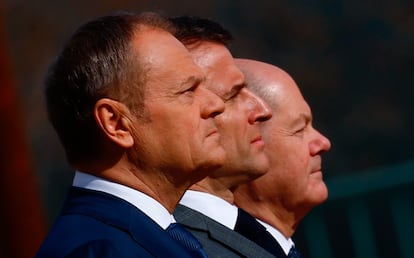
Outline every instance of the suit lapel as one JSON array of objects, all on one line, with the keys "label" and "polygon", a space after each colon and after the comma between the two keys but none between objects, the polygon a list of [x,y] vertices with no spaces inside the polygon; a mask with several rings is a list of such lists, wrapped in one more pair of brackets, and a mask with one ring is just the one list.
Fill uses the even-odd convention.
[{"label": "suit lapel", "polygon": [[[184,248],[168,235],[168,233],[164,230],[150,218],[142,212],[134,207],[130,213],[130,225],[129,230],[134,239],[139,243],[147,248],[148,251],[153,254],[157,257],[172,257],[172,254],[174,254],[178,257],[191,257]],[[149,234],[152,237],[148,237]]]},{"label": "suit lapel", "polygon": [[229,249],[232,249],[234,252],[246,257],[273,257],[272,255],[256,244],[238,233],[232,230],[210,218],[201,213],[182,205],[178,205],[174,213],[175,216],[178,221],[187,227],[193,229],[207,232],[210,238],[224,245]]},{"label": "suit lapel", "polygon": [[238,211],[238,216],[237,221],[235,227],[235,231],[239,233],[260,246],[277,257],[283,258],[287,256],[286,255],[277,240],[268,232],[264,226],[259,223],[256,219],[249,214],[243,210],[239,208]]}]

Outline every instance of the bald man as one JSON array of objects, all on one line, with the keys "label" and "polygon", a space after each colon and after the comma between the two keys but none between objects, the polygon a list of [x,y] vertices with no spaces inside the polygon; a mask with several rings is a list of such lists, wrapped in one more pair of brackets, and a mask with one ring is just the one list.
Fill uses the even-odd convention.
[{"label": "bald man", "polygon": [[296,251],[291,238],[300,222],[312,208],[324,202],[328,196],[327,188],[322,175],[322,155],[331,148],[330,141],[313,127],[311,110],[291,76],[281,69],[275,66],[261,62],[243,59],[236,59],[237,66],[243,71],[249,88],[270,105],[273,113],[272,118],[261,125],[261,131],[266,145],[265,152],[269,160],[269,171],[257,179],[240,186],[234,191],[234,198],[236,205],[240,207],[256,218],[267,230],[277,242],[273,245],[268,245],[267,250],[277,257],[302,257],[292,253]]}]

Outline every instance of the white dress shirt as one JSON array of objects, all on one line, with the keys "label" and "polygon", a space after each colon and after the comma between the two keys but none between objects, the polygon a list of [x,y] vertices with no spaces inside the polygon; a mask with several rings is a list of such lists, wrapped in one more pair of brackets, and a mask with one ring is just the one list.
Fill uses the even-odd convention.
[{"label": "white dress shirt", "polygon": [[232,230],[234,230],[235,225],[237,220],[238,212],[238,208],[223,199],[209,193],[190,190],[187,190],[179,203],[199,212],[216,221]]},{"label": "white dress shirt", "polygon": [[175,222],[173,215],[169,213],[167,209],[157,201],[151,197],[143,193],[129,187],[116,183],[94,176],[89,174],[76,171],[75,176],[73,182],[73,186],[104,192],[115,196],[124,200],[128,202],[136,207],[156,222],[159,226],[165,230],[170,224]]},{"label": "white dress shirt", "polygon": [[258,219],[256,220],[263,225],[266,229],[276,240],[282,248],[287,256],[292,246],[294,246],[294,243],[292,239],[291,238],[287,238],[278,230],[272,226]]}]

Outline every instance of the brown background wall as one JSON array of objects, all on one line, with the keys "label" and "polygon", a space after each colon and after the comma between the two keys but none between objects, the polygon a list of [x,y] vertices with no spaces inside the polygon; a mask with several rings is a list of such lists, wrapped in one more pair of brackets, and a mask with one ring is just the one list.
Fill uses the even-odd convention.
[{"label": "brown background wall", "polygon": [[[117,10],[161,10],[167,15],[191,14],[213,19],[219,22],[231,31],[237,39],[231,47],[235,56],[260,59],[280,66],[289,72],[296,80],[313,110],[316,126],[331,139],[333,145],[324,162],[325,178],[356,173],[360,170],[398,163],[414,158],[413,88],[414,84],[414,5],[412,1],[397,0],[325,1],[286,0],[194,1],[129,1],[91,0],[59,1],[45,0],[35,1],[7,0],[0,4],[3,19],[4,39],[10,70],[7,74],[13,78],[22,128],[22,136],[28,150],[28,158],[22,151],[21,158],[28,161],[30,173],[35,174],[36,185],[40,190],[44,211],[50,223],[56,216],[71,178],[71,170],[65,162],[62,149],[45,115],[42,96],[42,81],[47,68],[64,41],[81,24],[89,19]],[[11,149],[7,141],[2,151]],[[2,116],[2,127],[9,121]],[[19,147],[18,141],[10,144]],[[7,138],[8,131],[2,133]],[[14,110],[5,110],[11,114]]]}]

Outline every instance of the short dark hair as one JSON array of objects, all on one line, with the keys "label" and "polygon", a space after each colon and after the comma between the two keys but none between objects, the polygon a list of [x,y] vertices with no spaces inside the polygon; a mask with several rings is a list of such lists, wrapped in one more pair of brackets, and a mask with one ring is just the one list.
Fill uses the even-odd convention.
[{"label": "short dark hair", "polygon": [[226,46],[233,40],[232,34],[218,23],[214,21],[207,19],[194,16],[181,16],[177,17],[173,17],[169,18],[169,19],[175,27],[175,32],[174,36],[179,40],[186,46],[195,44],[204,41],[209,41],[222,44]]},{"label": "short dark hair", "polygon": [[128,107],[136,110],[143,102],[143,86],[145,82],[144,68],[132,50],[132,39],[142,26],[159,28],[173,33],[173,27],[169,21],[154,13],[146,13],[138,14],[122,12],[98,18],[82,25],[70,38],[55,61],[50,67],[45,82],[45,92],[47,109],[49,118],[59,137],[65,150],[68,161],[72,164],[83,160],[98,157],[101,133],[95,121],[93,114],[95,103],[102,98],[110,98],[122,102]]}]

